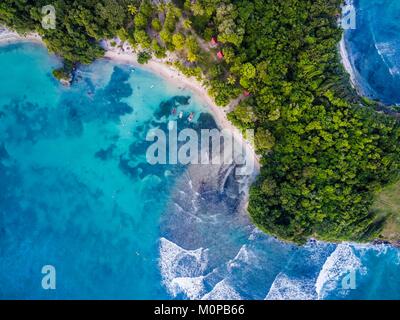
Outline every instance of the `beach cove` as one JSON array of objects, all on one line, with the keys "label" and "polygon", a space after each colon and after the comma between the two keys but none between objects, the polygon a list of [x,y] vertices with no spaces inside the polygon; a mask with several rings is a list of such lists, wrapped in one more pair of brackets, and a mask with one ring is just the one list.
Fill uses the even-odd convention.
[{"label": "beach cove", "polygon": [[400,103],[399,89],[400,81],[400,72],[399,68],[400,58],[400,45],[398,39],[398,35],[400,31],[397,22],[397,14],[399,11],[399,2],[391,0],[376,1],[360,0],[350,0],[346,2],[354,7],[356,26],[354,30],[346,30],[340,45],[342,58],[346,69],[350,74],[352,83],[360,94],[388,105],[395,105]]},{"label": "beach cove", "polygon": [[[286,299],[372,298],[384,291],[388,298],[397,298],[399,251],[389,246],[372,246],[349,244],[338,245],[312,241],[301,247],[285,244],[263,234],[249,222],[243,206],[237,200],[237,188],[229,167],[148,168],[143,160],[143,126],[167,126],[166,115],[159,112],[169,105],[194,110],[201,118],[195,121],[203,126],[215,126],[218,122],[207,116],[208,110],[189,87],[184,89],[181,82],[172,84],[142,68],[109,61],[99,61],[80,70],[82,79],[70,88],[64,88],[51,77],[51,68],[59,65],[57,58],[48,55],[43,47],[30,44],[17,44],[0,48],[2,69],[13,77],[1,78],[2,146],[1,159],[2,187],[1,211],[5,247],[0,264],[3,286],[0,292],[1,297],[44,298],[164,298],[219,299]],[[59,274],[58,291],[47,293],[36,287],[41,276],[39,267],[49,263],[56,265]],[[358,286],[356,290],[341,290],[342,275],[352,271],[356,274]],[[185,96],[193,96],[188,107],[178,101]]]}]

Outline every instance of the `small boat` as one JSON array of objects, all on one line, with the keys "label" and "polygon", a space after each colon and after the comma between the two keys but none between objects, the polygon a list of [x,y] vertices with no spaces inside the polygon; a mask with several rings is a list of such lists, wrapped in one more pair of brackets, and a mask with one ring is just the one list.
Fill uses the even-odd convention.
[{"label": "small boat", "polygon": [[183,115],[183,114],[182,110],[179,114],[179,119],[182,119]]},{"label": "small boat", "polygon": [[191,113],[190,114],[188,118],[188,121],[191,122],[192,122],[194,117],[194,113],[193,112]]}]

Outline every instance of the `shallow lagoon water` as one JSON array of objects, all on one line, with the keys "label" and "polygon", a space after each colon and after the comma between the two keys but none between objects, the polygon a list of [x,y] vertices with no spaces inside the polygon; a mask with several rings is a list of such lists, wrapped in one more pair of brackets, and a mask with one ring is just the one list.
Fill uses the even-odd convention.
[{"label": "shallow lagoon water", "polygon": [[[41,46],[32,44],[17,44],[0,48],[0,182],[0,298],[71,299],[75,298],[148,299],[176,298],[215,299],[301,299],[400,298],[399,250],[386,246],[339,245],[311,242],[302,247],[285,244],[263,234],[252,225],[242,207],[235,180],[230,167],[205,167],[149,166],[145,158],[147,145],[143,139],[150,127],[166,128],[171,109],[175,107],[187,113],[195,111],[198,117],[191,126],[195,128],[215,127],[213,120],[206,112],[206,108],[190,92],[170,86],[167,81],[141,69],[102,60],[78,70],[78,81],[70,88],[63,88],[51,77],[51,70],[60,63]],[[57,270],[57,290],[46,291],[41,288],[41,267],[52,264]],[[356,277],[356,288],[343,290],[342,280],[351,273]],[[184,118],[178,125],[183,128],[189,125]]]},{"label": "shallow lagoon water", "polygon": [[[174,98],[178,91],[170,90],[164,81],[142,70],[101,60],[79,71],[79,81],[71,89],[61,87],[51,76],[51,69],[60,63],[55,58],[49,56],[44,48],[37,45],[25,44],[1,48],[0,60],[2,75],[0,82],[0,102],[2,115],[0,124],[1,142],[4,151],[1,160],[1,261],[1,297],[104,298],[165,298],[157,265],[159,231],[158,220],[168,195],[168,188],[174,177],[165,177],[166,168],[150,167],[145,160],[146,145],[143,141],[150,126],[163,126],[164,121],[153,117],[161,102]],[[50,294],[40,289],[41,267],[48,264],[57,267],[58,289]],[[196,104],[181,107],[193,111],[201,109]]]}]

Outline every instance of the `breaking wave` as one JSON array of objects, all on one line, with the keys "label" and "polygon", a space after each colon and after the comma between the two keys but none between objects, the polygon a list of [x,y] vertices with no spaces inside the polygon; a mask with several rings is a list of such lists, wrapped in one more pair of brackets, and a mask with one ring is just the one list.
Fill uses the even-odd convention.
[{"label": "breaking wave", "polygon": [[176,278],[171,281],[169,286],[170,290],[174,297],[176,297],[180,294],[184,294],[186,298],[193,300],[197,300],[201,298],[205,293],[204,276],[201,276],[192,278],[188,277],[182,277]]},{"label": "breaking wave", "polygon": [[280,273],[276,278],[271,287],[265,299],[268,300],[313,300],[317,298],[317,296],[314,283],[308,279],[293,279],[289,278],[286,274]]},{"label": "breaking wave", "polygon": [[202,275],[206,270],[208,261],[207,250],[202,249],[202,248],[194,250],[185,250],[174,243],[164,238],[160,238],[160,267],[163,280],[167,289],[172,296],[176,297],[180,294],[184,294],[189,298],[195,299],[199,297],[203,289],[202,281],[203,281]]},{"label": "breaking wave", "polygon": [[230,285],[228,281],[224,279],[215,285],[215,287],[208,293],[202,297],[202,300],[241,300],[242,298],[238,292]]},{"label": "breaking wave", "polygon": [[336,289],[338,282],[342,277],[346,275],[350,272],[354,272],[357,270],[364,272],[360,259],[356,256],[351,246],[347,244],[339,244],[336,248],[334,252],[329,256],[322,268],[315,284],[315,287],[318,299],[322,299],[332,290]]},{"label": "breaking wave", "polygon": [[389,42],[383,42],[379,43],[375,43],[375,47],[384,64],[388,69],[389,73],[393,76],[400,74],[400,71],[397,65],[398,65],[400,59],[399,58],[398,53],[399,43]]}]

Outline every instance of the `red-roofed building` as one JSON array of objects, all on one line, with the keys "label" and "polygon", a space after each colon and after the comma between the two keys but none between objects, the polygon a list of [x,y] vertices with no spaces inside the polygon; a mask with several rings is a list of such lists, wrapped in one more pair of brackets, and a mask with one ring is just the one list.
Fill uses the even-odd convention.
[{"label": "red-roofed building", "polygon": [[218,41],[216,36],[213,36],[211,39],[210,44],[213,48],[214,47],[218,45]]},{"label": "red-roofed building", "polygon": [[224,57],[224,55],[222,51],[223,50],[219,51],[218,51],[217,55],[218,59],[222,60]]}]

